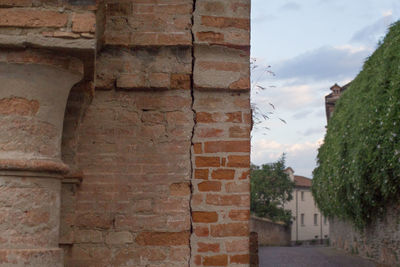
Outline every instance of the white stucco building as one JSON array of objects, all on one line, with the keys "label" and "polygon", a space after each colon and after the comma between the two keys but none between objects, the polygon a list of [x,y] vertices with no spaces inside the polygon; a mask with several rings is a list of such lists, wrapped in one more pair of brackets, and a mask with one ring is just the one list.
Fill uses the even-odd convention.
[{"label": "white stucco building", "polygon": [[293,192],[293,199],[289,202],[285,204],[284,208],[292,211],[293,218],[291,228],[291,242],[302,241],[310,241],[314,240],[318,241],[329,238],[329,223],[328,219],[324,217],[316,206],[311,191],[311,179],[301,176],[294,175],[294,172],[292,168],[288,167],[285,171],[289,176],[291,180],[295,182],[295,188]]}]

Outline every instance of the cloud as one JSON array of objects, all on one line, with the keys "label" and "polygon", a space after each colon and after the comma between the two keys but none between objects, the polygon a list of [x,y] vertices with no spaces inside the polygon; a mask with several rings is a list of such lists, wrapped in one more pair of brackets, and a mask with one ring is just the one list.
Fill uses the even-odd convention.
[{"label": "cloud", "polygon": [[311,114],[312,114],[313,111],[311,110],[306,109],[308,110],[303,110],[294,114],[293,116],[292,114],[292,118],[297,120],[301,119],[305,119],[306,118]]},{"label": "cloud", "polygon": [[324,127],[312,127],[314,128],[310,128],[303,132],[297,132],[300,134],[304,136],[311,136],[316,134],[320,135],[324,133],[325,131]]},{"label": "cloud", "polygon": [[350,42],[355,43],[363,44],[368,46],[375,47],[379,40],[379,39],[383,37],[387,30],[389,25],[393,22],[394,18],[393,17],[393,12],[392,10],[388,10],[383,13],[383,17],[371,24],[357,31],[352,37],[350,41]]},{"label": "cloud", "polygon": [[297,56],[288,60],[283,61],[273,66],[274,71],[278,79],[306,79],[310,81],[325,80],[339,80],[351,77],[352,79],[361,69],[362,63],[370,54],[372,50],[362,47],[344,46],[340,47],[324,46]]},{"label": "cloud", "polygon": [[316,165],[316,160],[317,150],[322,143],[322,139],[319,139],[314,142],[310,142],[291,144],[287,144],[279,143],[275,141],[270,141],[263,139],[255,141],[252,145],[252,162],[258,165],[273,162],[279,159],[282,153],[286,153],[286,165],[290,166],[294,169],[297,174],[303,175],[311,177],[312,171]]},{"label": "cloud", "polygon": [[320,107],[324,105],[324,96],[329,93],[329,87],[333,84],[328,82],[317,82],[313,83],[284,84],[279,84],[274,88],[270,88],[257,94],[253,91],[252,100],[259,108],[270,108],[268,103],[272,103],[275,106],[276,110],[280,112],[284,110],[295,112],[297,119],[307,115],[304,109],[309,110],[316,107]]},{"label": "cloud", "polygon": [[289,2],[285,4],[280,7],[280,11],[297,11],[301,9],[301,6],[297,3],[293,2]]}]

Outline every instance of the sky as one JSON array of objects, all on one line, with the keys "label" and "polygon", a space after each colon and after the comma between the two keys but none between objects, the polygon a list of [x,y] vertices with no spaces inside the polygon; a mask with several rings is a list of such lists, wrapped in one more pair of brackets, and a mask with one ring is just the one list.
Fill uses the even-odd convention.
[{"label": "sky", "polygon": [[329,88],[336,83],[342,86],[354,79],[361,69],[366,58],[371,55],[385,35],[390,24],[400,19],[400,0],[394,0],[267,0],[252,0],[252,48],[251,53],[257,67],[252,72],[252,104],[270,118],[255,125],[252,135],[252,150],[251,159],[252,163],[259,165],[276,161],[281,157],[282,153],[286,153],[286,166],[292,167],[296,174],[312,178],[312,171],[315,167],[318,148],[322,144],[325,133],[326,120],[324,96],[330,93]]}]

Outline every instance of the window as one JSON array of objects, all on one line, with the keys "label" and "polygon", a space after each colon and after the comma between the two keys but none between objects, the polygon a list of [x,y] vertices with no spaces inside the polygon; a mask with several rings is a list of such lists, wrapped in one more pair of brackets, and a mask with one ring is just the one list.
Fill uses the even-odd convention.
[{"label": "window", "polygon": [[324,224],[327,225],[327,219],[328,218],[324,217]]},{"label": "window", "polygon": [[304,191],[301,191],[301,200],[304,201]]},{"label": "window", "polygon": [[304,214],[301,214],[301,225],[304,225]]},{"label": "window", "polygon": [[314,225],[318,225],[318,214],[314,214]]}]

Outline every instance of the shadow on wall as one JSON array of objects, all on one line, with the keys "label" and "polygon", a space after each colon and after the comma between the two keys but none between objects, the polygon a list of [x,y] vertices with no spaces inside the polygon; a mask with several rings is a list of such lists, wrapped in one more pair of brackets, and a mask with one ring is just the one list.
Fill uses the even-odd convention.
[{"label": "shadow on wall", "polygon": [[258,246],[291,246],[291,230],[290,226],[288,226],[281,222],[274,222],[268,219],[264,218],[260,218],[255,216],[251,216],[250,224],[250,228],[251,232],[258,232]]}]

